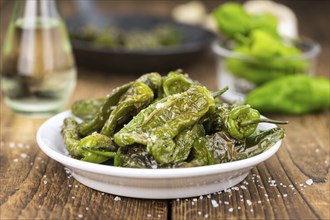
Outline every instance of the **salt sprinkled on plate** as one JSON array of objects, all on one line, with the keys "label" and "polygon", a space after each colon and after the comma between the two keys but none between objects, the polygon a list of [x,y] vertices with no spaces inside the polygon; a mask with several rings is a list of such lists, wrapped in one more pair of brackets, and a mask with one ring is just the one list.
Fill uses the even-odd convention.
[{"label": "salt sprinkled on plate", "polygon": [[313,180],[312,179],[308,179],[308,181],[307,179],[305,183],[310,186],[311,185],[313,184]]}]

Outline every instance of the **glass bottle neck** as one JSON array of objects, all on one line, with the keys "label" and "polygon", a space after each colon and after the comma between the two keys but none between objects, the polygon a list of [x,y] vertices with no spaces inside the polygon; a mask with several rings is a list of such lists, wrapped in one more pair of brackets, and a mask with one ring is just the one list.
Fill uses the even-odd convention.
[{"label": "glass bottle neck", "polygon": [[19,25],[28,26],[34,26],[46,19],[47,20],[51,20],[55,18],[60,20],[60,16],[57,10],[57,8],[55,0],[16,0],[15,5],[15,11],[13,15],[13,20],[16,20],[13,22],[23,23]]}]

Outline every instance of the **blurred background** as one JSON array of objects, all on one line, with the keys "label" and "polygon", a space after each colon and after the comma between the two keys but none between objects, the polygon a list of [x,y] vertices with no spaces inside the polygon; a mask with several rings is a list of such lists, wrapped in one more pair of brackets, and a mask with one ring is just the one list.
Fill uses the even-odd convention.
[{"label": "blurred background", "polygon": [[[145,1],[141,0],[129,1],[109,1],[95,0],[91,2],[87,0],[58,0],[59,10],[63,17],[68,21],[73,18],[92,20],[99,16],[117,14],[152,15],[175,19],[175,12],[178,8],[178,6],[186,4],[192,1],[163,1],[159,0],[155,1]],[[321,47],[321,52],[317,59],[317,64],[323,65],[316,65],[315,75],[322,75],[329,79],[329,38],[330,34],[329,25],[330,15],[329,11],[330,1],[318,0],[311,1],[309,0],[276,0],[275,2],[282,4],[290,8],[295,14],[297,18],[298,30],[298,35],[307,37],[319,43]],[[198,57],[181,66],[192,78],[197,80],[211,89],[216,89],[218,86],[215,79],[216,75],[216,58],[209,47],[204,47],[202,52]],[[91,70],[96,74],[102,74],[106,73],[107,77],[120,77],[115,84],[126,82],[135,78],[141,72],[128,71],[124,74],[120,74],[120,71],[109,71],[98,68],[88,67],[85,65],[89,58],[87,56],[87,61],[77,62],[78,77],[83,83],[86,74]],[[2,48],[4,38],[4,34],[10,19],[14,1],[10,0],[1,0],[0,9],[1,13],[0,17],[1,25],[0,44]],[[203,5],[205,15],[209,14],[218,6],[229,1],[215,0],[205,0],[198,2]],[[196,17],[196,14],[188,12],[182,14],[183,20]],[[198,24],[204,28],[208,29],[213,27],[207,21]],[[130,63],[125,63],[125,60],[121,60],[128,67]],[[233,1],[243,3],[246,1]]]},{"label": "blurred background", "polygon": [[[130,14],[151,15],[167,17],[173,17],[173,11],[179,5],[185,4],[191,1],[175,1],[177,0],[165,1],[160,0],[154,1],[133,0],[131,1],[108,1],[96,0],[92,1],[94,7],[87,9],[89,4],[87,0],[58,0],[60,11],[63,17],[68,18],[82,13],[86,17],[91,18],[95,17],[95,13],[104,14]],[[274,1],[285,5],[293,10],[297,17],[299,35],[309,37],[317,42],[321,43],[322,50],[317,62],[326,63],[328,64],[326,65],[317,66],[316,73],[319,74],[329,76],[329,32],[329,25],[330,15],[329,11],[330,5],[329,1],[319,0],[309,1],[311,0],[276,0]],[[2,45],[5,31],[7,27],[13,7],[14,0],[1,0],[0,8],[1,14],[0,18],[1,26],[0,45]],[[216,0],[203,0],[202,2],[205,7],[207,13],[211,13],[214,8],[228,1]],[[205,59],[214,59],[209,53],[204,54],[203,58],[208,57]],[[198,68],[190,70],[198,72]],[[194,62],[194,65],[198,65],[199,62]],[[233,1],[242,3],[246,1]],[[82,4],[78,2],[86,2]],[[210,61],[211,65],[214,61]]]}]

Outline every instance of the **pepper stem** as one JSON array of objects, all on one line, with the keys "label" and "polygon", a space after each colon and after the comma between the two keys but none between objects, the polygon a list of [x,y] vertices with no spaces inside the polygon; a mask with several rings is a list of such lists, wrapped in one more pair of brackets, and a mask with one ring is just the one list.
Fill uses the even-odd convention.
[{"label": "pepper stem", "polygon": [[227,91],[229,89],[227,85],[225,88],[224,86],[224,88],[212,93],[212,97],[215,98],[219,97],[221,95]]},{"label": "pepper stem", "polygon": [[258,118],[260,119],[256,119],[244,121],[239,124],[242,126],[246,126],[252,124],[254,124],[262,122],[270,123],[275,124],[288,124],[288,121],[281,121],[273,120],[266,118]]}]

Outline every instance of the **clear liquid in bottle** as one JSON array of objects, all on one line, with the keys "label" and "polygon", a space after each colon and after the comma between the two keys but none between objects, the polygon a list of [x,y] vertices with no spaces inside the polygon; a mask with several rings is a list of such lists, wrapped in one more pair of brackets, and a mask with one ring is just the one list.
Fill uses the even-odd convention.
[{"label": "clear liquid in bottle", "polygon": [[9,29],[3,47],[1,71],[1,85],[7,105],[13,110],[24,114],[37,115],[51,114],[60,111],[64,106],[73,91],[76,81],[76,71],[71,48],[64,25],[61,19],[53,18],[33,17],[31,18],[25,18],[17,19]]}]

